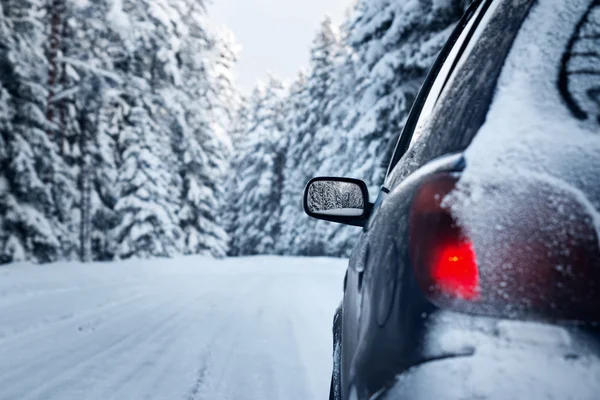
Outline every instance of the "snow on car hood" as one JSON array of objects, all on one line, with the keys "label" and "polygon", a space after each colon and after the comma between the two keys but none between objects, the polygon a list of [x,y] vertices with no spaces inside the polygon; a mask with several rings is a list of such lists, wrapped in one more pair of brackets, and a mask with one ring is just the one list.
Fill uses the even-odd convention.
[{"label": "snow on car hood", "polygon": [[[590,0],[539,0],[532,8],[515,41],[500,77],[496,93],[485,123],[465,153],[466,167],[457,189],[446,198],[446,203],[475,242],[478,235],[484,235],[492,228],[503,229],[504,212],[517,204],[526,212],[527,208],[522,205],[531,199],[532,188],[553,188],[552,192],[578,202],[588,213],[598,233],[600,229],[600,60],[588,49],[595,43],[596,54],[600,46],[600,5]],[[573,107],[569,107],[569,98],[578,100],[586,112],[585,116],[573,112]],[[540,189],[538,199],[549,201],[548,194]],[[557,212],[557,224],[561,223],[560,218],[569,218]],[[567,72],[562,83],[560,79],[563,69]],[[589,62],[593,56],[596,63]]]}]

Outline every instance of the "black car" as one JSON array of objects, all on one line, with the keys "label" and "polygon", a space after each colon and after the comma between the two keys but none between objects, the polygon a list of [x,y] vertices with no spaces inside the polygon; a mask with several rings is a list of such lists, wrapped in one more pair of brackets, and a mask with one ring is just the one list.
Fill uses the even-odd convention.
[{"label": "black car", "polygon": [[360,239],[352,254],[344,284],[344,298],[334,320],[334,365],[330,399],[600,399],[600,213],[600,0],[482,0],[473,2],[443,48],[417,98],[399,139],[384,184],[374,204],[370,204],[366,183],[348,178],[316,178],[308,184],[304,198],[304,210],[314,218],[363,227]]}]

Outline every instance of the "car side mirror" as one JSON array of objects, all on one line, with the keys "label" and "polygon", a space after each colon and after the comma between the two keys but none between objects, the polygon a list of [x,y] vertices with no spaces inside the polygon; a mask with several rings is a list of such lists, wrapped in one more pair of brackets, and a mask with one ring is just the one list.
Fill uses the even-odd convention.
[{"label": "car side mirror", "polygon": [[369,196],[367,186],[363,181],[349,178],[319,177],[311,180],[307,185],[304,194],[304,211],[312,218],[350,225],[364,227],[368,219],[372,209],[372,204],[369,203]]}]

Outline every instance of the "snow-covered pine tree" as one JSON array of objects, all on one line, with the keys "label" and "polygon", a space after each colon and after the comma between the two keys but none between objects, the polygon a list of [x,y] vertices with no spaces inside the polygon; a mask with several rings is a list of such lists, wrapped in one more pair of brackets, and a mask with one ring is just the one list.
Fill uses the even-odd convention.
[{"label": "snow-covered pine tree", "polygon": [[275,252],[275,244],[280,233],[280,206],[283,183],[283,169],[285,158],[286,139],[283,122],[283,103],[286,91],[281,82],[271,76],[265,86],[260,85],[255,89],[250,99],[250,126],[238,151],[234,162],[237,167],[232,198],[228,200],[235,202],[233,207],[237,212],[237,217],[232,227],[231,255],[247,254],[271,254]]},{"label": "snow-covered pine tree", "polygon": [[[222,199],[219,195],[222,189],[218,180],[224,174],[223,165],[219,162],[215,162],[215,154],[221,153],[220,144],[212,136],[204,134],[200,129],[192,129],[184,122],[179,122],[178,127],[182,140],[177,153],[181,159],[181,172],[183,184],[181,208],[178,213],[179,222],[184,234],[183,247],[184,254],[211,254],[218,257],[226,256],[227,250],[228,237],[224,228],[221,224],[221,203]],[[195,119],[190,119],[191,123]]]},{"label": "snow-covered pine tree", "polygon": [[3,44],[0,57],[3,84],[2,99],[10,107],[10,130],[2,132],[5,146],[2,173],[4,177],[1,196],[0,221],[3,239],[0,243],[0,258],[4,262],[27,260],[38,262],[47,262],[71,257],[76,247],[76,238],[70,230],[73,204],[75,197],[74,179],[58,153],[58,149],[53,140],[52,129],[45,116],[48,105],[48,60],[44,51],[47,41],[46,30],[48,22],[44,17],[44,2],[38,0],[14,1],[2,2],[1,30]]},{"label": "snow-covered pine tree", "polygon": [[239,211],[237,208],[238,204],[235,199],[238,194],[236,186],[238,179],[239,169],[236,162],[240,161],[241,146],[245,141],[245,135],[250,125],[250,103],[248,98],[244,94],[240,98],[240,103],[233,119],[229,134],[232,144],[232,148],[227,166],[228,168],[223,180],[223,205],[222,209],[224,226],[228,235],[228,255],[239,255],[238,249],[233,234],[237,230]]},{"label": "snow-covered pine tree", "polygon": [[224,28],[208,24],[211,45],[208,51],[208,56],[205,56],[206,72],[205,80],[209,83],[208,99],[210,103],[209,113],[212,117],[215,135],[223,141],[229,151],[232,146],[231,138],[227,133],[232,131],[235,119],[242,103],[242,97],[235,83],[236,79],[234,68],[237,61],[239,50],[232,32]]},{"label": "snow-covered pine tree", "polygon": [[61,0],[65,5],[61,18],[64,22],[59,35],[60,42],[56,62],[60,79],[55,81],[53,90],[54,126],[63,157],[77,177],[78,193],[76,208],[72,213],[79,216],[79,223],[71,229],[78,235],[79,258],[83,260],[109,260],[113,257],[109,252],[108,233],[116,224],[115,216],[117,169],[115,161],[119,121],[123,121],[122,99],[118,98],[122,92],[122,80],[115,66],[125,52],[124,42],[112,27],[113,23],[110,19],[113,2],[104,0],[85,3]]},{"label": "snow-covered pine tree", "polygon": [[[356,88],[356,77],[359,64],[356,53],[347,43],[350,33],[348,29],[349,23],[347,20],[342,26],[340,33],[340,43],[336,56],[334,78],[329,89],[331,96],[329,103],[330,123],[320,131],[322,135],[328,138],[328,145],[321,148],[320,155],[321,162],[316,169],[311,171],[312,176],[342,176],[357,177],[353,169],[355,145],[348,134],[360,116],[360,109],[355,106],[354,99]],[[321,221],[311,221],[314,226],[313,231],[308,233],[320,238],[324,255],[349,256],[352,250],[357,236],[355,228]]]},{"label": "snow-covered pine tree", "polygon": [[177,135],[175,149],[179,162],[179,173],[183,182],[179,215],[180,224],[184,232],[184,254],[211,254],[218,257],[226,256],[229,240],[223,222],[223,181],[228,168],[227,162],[231,145],[227,132],[230,128],[232,117],[230,113],[235,111],[237,96],[230,73],[236,56],[230,45],[207,20],[204,7],[197,1],[183,0],[177,2],[177,9],[185,23],[182,38],[181,50],[178,56],[181,80],[175,89],[163,94],[174,118],[173,132]]},{"label": "snow-covered pine tree", "polygon": [[325,18],[313,42],[310,64],[311,68],[305,82],[300,80],[292,90],[290,103],[292,116],[288,119],[289,141],[284,172],[285,179],[282,203],[282,232],[279,252],[284,253],[287,247],[293,254],[324,255],[326,250],[323,237],[315,233],[316,221],[307,219],[302,210],[301,202],[304,185],[319,169],[327,161],[328,149],[336,139],[333,128],[331,103],[336,94],[331,91],[336,75],[336,58],[340,51],[339,35],[330,18]]},{"label": "snow-covered pine tree", "polygon": [[179,253],[210,253],[221,256],[226,252],[228,239],[221,220],[224,186],[221,180],[228,166],[227,159],[232,147],[227,132],[239,100],[231,72],[237,53],[229,35],[210,25],[202,0],[101,0],[93,2],[66,0],[3,0],[1,4],[0,95],[0,162],[2,166],[0,173],[0,263],[15,260],[51,261],[79,255],[86,259],[105,260],[135,256],[173,255]]},{"label": "snow-covered pine tree", "polygon": [[[10,136],[12,133],[12,111],[9,104],[10,96],[4,87],[0,83],[0,264],[8,263],[14,260],[22,260],[27,258],[21,239],[12,231],[17,227],[10,224],[11,215],[18,211],[15,206],[16,206],[14,197],[10,193],[11,187],[10,176],[6,173],[10,171],[9,166],[12,160],[11,153],[8,145],[11,140]],[[0,12],[0,34],[8,34],[4,13]],[[7,55],[4,51],[0,50],[0,67],[4,67]],[[6,44],[6,36],[2,35],[1,40]]]},{"label": "snow-covered pine tree", "polygon": [[114,2],[108,13],[114,34],[125,44],[115,65],[123,81],[118,94],[116,105],[124,110],[123,121],[118,121],[118,137],[116,145],[117,185],[117,201],[113,208],[118,225],[109,232],[110,252],[115,258],[172,256],[181,253],[183,236],[177,216],[180,204],[181,178],[178,173],[178,162],[173,150],[174,138],[171,129],[172,120],[162,92],[171,88],[180,79],[177,56],[179,50],[178,15],[166,0],[156,1],[132,1]]},{"label": "snow-covered pine tree", "polygon": [[[276,244],[276,252],[280,254],[303,254],[298,245],[307,237],[308,227],[303,223],[294,224],[294,218],[300,217],[304,223],[304,217],[299,214],[303,212],[300,192],[303,185],[303,181],[309,173],[306,167],[298,163],[302,156],[301,151],[308,152],[307,148],[302,148],[303,141],[300,135],[301,127],[310,120],[308,104],[310,100],[307,85],[307,75],[302,70],[290,88],[286,103],[287,105],[284,121],[287,139],[286,145],[284,150],[286,154],[285,163],[283,167],[283,183],[281,199],[281,234]],[[298,230],[302,230],[303,235],[299,234]]]},{"label": "snow-covered pine tree", "polygon": [[173,178],[165,164],[165,145],[169,146],[168,139],[148,114],[147,110],[142,103],[133,105],[126,117],[127,124],[120,133],[119,140],[120,165],[117,184],[119,189],[119,198],[115,206],[119,223],[111,232],[111,243],[114,247],[111,252],[119,259],[134,257],[169,257],[180,253],[182,234],[177,216],[179,201],[179,185],[173,185]]},{"label": "snow-covered pine tree", "polygon": [[[206,18],[203,2],[187,0],[166,0],[157,2],[124,2],[124,9],[131,16],[128,39],[130,55],[123,64],[133,79],[127,79],[127,94],[136,94],[127,100],[138,121],[147,118],[144,125],[156,133],[152,135],[146,134],[147,146],[157,143],[159,147],[153,148],[154,155],[159,154],[162,163],[156,167],[162,168],[161,177],[156,182],[169,183],[168,192],[164,188],[154,192],[155,209],[161,209],[163,215],[170,215],[162,222],[171,221],[171,215],[176,215],[177,233],[170,237],[166,228],[158,230],[177,250],[189,254],[211,254],[222,257],[226,253],[228,238],[221,221],[222,185],[221,179],[224,175],[229,141],[226,134],[229,116],[223,111],[235,109],[231,102],[235,95],[231,82],[227,79],[228,69],[235,60],[233,53],[226,51],[220,43],[216,32],[210,27]],[[130,100],[142,100],[140,104],[132,105]],[[169,199],[161,197],[160,193],[170,193]],[[116,205],[117,212],[120,208],[122,197]],[[129,167],[122,163],[121,169]],[[144,152],[134,150],[138,155]]]},{"label": "snow-covered pine tree", "polygon": [[126,117],[129,113],[130,108],[124,98],[120,88],[108,88],[104,87],[103,107],[99,111],[96,132],[92,139],[93,145],[92,169],[93,171],[91,229],[90,235],[93,258],[98,261],[107,261],[114,258],[113,251],[115,247],[110,234],[111,230],[119,224],[119,215],[115,209],[120,193],[118,184],[118,168],[120,160],[118,148],[120,134],[126,125]]},{"label": "snow-covered pine tree", "polygon": [[[229,133],[229,137],[232,143],[232,150],[235,152],[236,147],[243,141],[244,135],[249,124],[249,102],[248,97],[244,94],[240,94],[238,105],[230,125]],[[235,169],[235,165],[231,167]]]}]

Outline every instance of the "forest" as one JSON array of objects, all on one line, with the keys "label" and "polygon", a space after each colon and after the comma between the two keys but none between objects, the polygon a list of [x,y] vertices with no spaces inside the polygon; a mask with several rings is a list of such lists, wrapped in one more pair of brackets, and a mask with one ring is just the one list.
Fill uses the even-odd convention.
[{"label": "forest", "polygon": [[356,0],[347,20],[338,26],[325,16],[310,49],[310,66],[289,82],[270,75],[250,93],[243,93],[233,77],[239,49],[232,34],[212,22],[206,0],[0,0],[0,264],[21,261],[43,263],[63,260],[98,261],[200,254],[218,257],[264,254],[348,257],[358,232],[352,228],[309,219],[302,210],[302,195],[306,182],[316,175],[346,176],[365,180],[373,195],[384,180],[386,166],[418,90],[443,43],[467,6],[468,0]]}]

